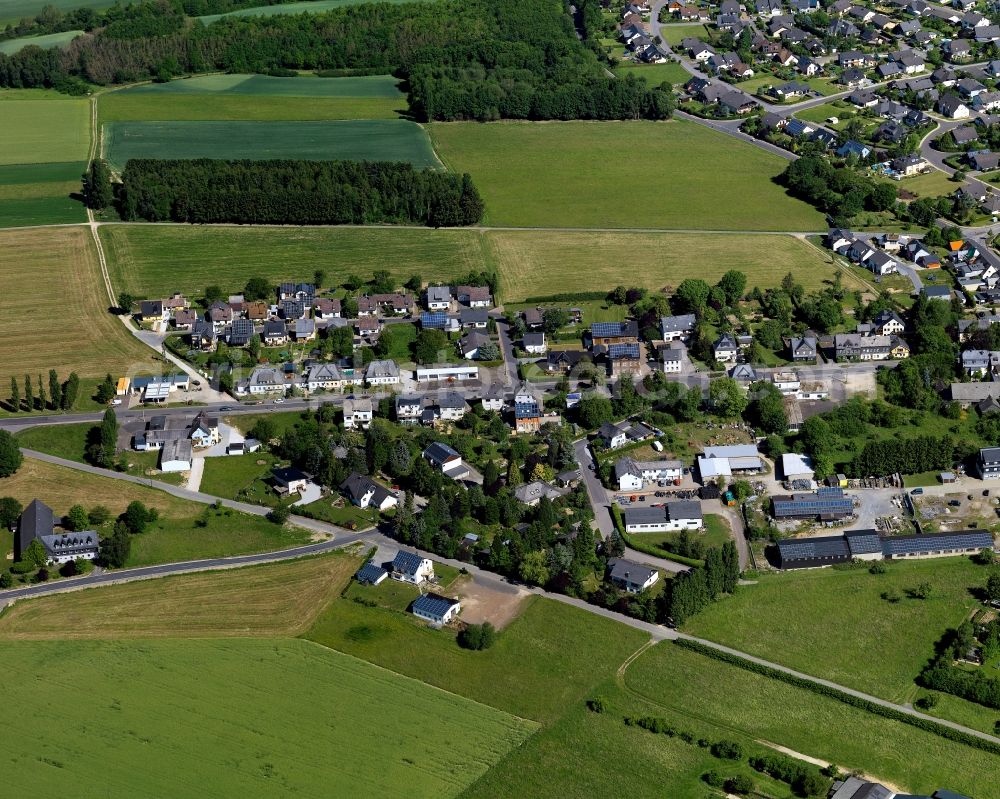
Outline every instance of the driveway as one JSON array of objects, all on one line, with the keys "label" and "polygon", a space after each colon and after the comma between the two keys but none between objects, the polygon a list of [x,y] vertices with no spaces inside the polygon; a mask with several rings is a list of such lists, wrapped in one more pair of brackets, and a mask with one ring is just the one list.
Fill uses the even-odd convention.
[{"label": "driveway", "polygon": [[583,477],[595,518],[595,524],[603,539],[613,532],[614,527],[607,498],[607,493],[597,476],[596,472],[591,470],[591,465],[596,465],[589,450],[588,442],[586,438],[574,442],[574,451],[577,464]]},{"label": "driveway", "polygon": [[303,488],[299,491],[300,497],[297,501],[292,503],[292,507],[308,505],[322,498],[322,488],[318,484],[311,482],[307,482]]},{"label": "driveway", "polygon": [[191,491],[199,491],[204,472],[205,460],[204,454],[195,454],[192,459],[192,466],[186,484],[186,488]]}]

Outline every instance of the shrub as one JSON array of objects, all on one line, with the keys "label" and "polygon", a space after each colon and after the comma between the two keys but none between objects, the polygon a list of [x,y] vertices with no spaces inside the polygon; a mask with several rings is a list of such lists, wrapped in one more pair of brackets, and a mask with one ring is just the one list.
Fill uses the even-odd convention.
[{"label": "shrub", "polygon": [[1,573],[0,574],[0,589],[7,589],[13,587],[13,579],[10,573],[6,571]]},{"label": "shrub", "polygon": [[11,565],[10,570],[13,574],[23,575],[34,571],[38,567],[34,563],[27,561],[17,561]]},{"label": "shrub", "polygon": [[739,760],[744,759],[745,755],[743,748],[739,743],[728,740],[721,740],[712,745],[711,750],[712,755],[720,759]]},{"label": "shrub", "polygon": [[71,577],[77,575],[77,568],[76,561],[68,561],[60,567],[59,572],[63,577]]},{"label": "shrub", "polygon": [[792,789],[798,795],[804,797],[823,796],[825,797],[830,786],[830,781],[815,771],[807,770],[803,770],[802,774],[792,783]]},{"label": "shrub", "polygon": [[34,579],[38,582],[44,582],[49,580],[50,574],[48,569],[42,566],[38,571]]},{"label": "shrub", "polygon": [[288,507],[279,505],[271,510],[267,515],[268,520],[277,525],[282,525],[289,520],[290,514]]},{"label": "shrub", "polygon": [[881,575],[887,573],[887,568],[886,564],[881,561],[875,561],[869,568],[869,572],[874,575]]},{"label": "shrub", "polygon": [[886,601],[894,604],[899,602],[902,598],[898,591],[894,590],[889,590],[881,593],[881,598]]},{"label": "shrub", "polygon": [[112,517],[111,511],[105,506],[101,505],[97,505],[92,508],[88,514],[89,523],[94,527],[98,527],[108,522]]},{"label": "shrub", "polygon": [[596,697],[587,700],[586,707],[592,712],[600,714],[605,712],[606,708],[606,703],[603,697]]},{"label": "shrub", "polygon": [[724,788],[727,792],[742,795],[746,795],[750,793],[754,790],[754,784],[752,779],[746,775],[736,775],[727,779],[724,784]]},{"label": "shrub", "polygon": [[464,648],[477,651],[487,649],[491,647],[495,641],[496,634],[495,629],[491,623],[486,622],[481,625],[471,624],[467,625],[459,634],[457,638],[458,644]]},{"label": "shrub", "polygon": [[915,706],[923,710],[930,710],[937,706],[939,699],[937,695],[933,694],[927,694],[918,698],[915,702]]},{"label": "shrub", "polygon": [[716,771],[712,770],[702,775],[702,780],[710,786],[712,787],[719,788],[723,787],[725,783],[725,778]]}]

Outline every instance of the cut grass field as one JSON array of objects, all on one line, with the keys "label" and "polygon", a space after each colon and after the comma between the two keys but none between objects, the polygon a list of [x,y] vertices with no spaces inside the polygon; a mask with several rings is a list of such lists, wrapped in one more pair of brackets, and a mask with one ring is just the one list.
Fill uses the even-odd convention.
[{"label": "cut grass field", "polygon": [[10,606],[0,617],[0,639],[29,640],[113,638],[260,637],[296,636],[306,631],[325,606],[344,589],[362,561],[357,557],[339,553],[286,562],[140,581],[39,598]]},{"label": "cut grass field", "polygon": [[[544,296],[572,290],[581,275],[586,275],[586,289],[610,289],[624,281],[656,292],[667,286],[677,287],[685,278],[700,278],[713,282],[730,269],[737,269],[747,274],[749,285],[765,288],[779,285],[784,275],[791,271],[807,289],[816,288],[833,279],[835,268],[824,253],[797,238],[779,235],[767,236],[714,235],[671,233],[599,233],[512,231],[493,231],[488,234],[500,276],[503,298],[514,301],[533,296]],[[642,269],[631,269],[627,265],[640,252]],[[845,283],[855,287],[855,282],[845,274]]]},{"label": "cut grass field", "polygon": [[[22,382],[24,374],[47,375],[49,369],[56,369],[62,380],[75,370],[81,378],[102,377],[107,373],[122,374],[155,368],[152,351],[135,339],[117,319],[108,312],[109,301],[101,277],[94,244],[89,231],[81,228],[0,231],[0,382],[7,397],[11,376]],[[51,323],[25,324],[26,320],[47,320]]]},{"label": "cut grass field", "polygon": [[[762,575],[755,585],[741,587],[736,594],[725,598],[691,619],[684,628],[692,633],[895,702],[912,701],[917,691],[913,681],[934,652],[934,644],[949,627],[957,627],[978,603],[969,590],[984,585],[989,571],[965,558],[942,559],[887,564],[887,573],[875,576],[863,568],[848,570],[821,569]],[[925,601],[905,598],[905,590],[925,581],[933,585],[933,595]],[[880,598],[885,591],[897,591],[904,599],[894,604]]]},{"label": "cut grass field", "polygon": [[120,171],[130,158],[186,159],[209,158],[254,159],[371,160],[406,161],[418,168],[439,167],[425,130],[409,120],[375,120],[305,121],[170,121],[110,122],[103,126],[103,150],[108,162]]},{"label": "cut grass field", "polygon": [[[0,41],[0,53],[7,55],[13,55],[25,47],[30,45],[48,49],[55,47],[63,47],[78,36],[85,32],[81,30],[67,31],[37,36],[19,38]],[[0,6],[0,15],[4,12]]]},{"label": "cut grass field", "polygon": [[164,83],[147,84],[101,94],[98,99],[98,113],[100,122],[158,120],[298,120],[387,119],[397,118],[399,111],[406,108],[406,97],[398,88],[398,80],[389,75],[364,77],[322,78],[315,77],[279,78],[260,75],[203,75]]},{"label": "cut grass field", "polygon": [[[275,5],[267,5],[237,10],[223,14],[207,15],[198,18],[207,25],[223,17],[230,16],[266,16],[309,13],[318,13],[361,3],[368,2],[368,0],[305,0],[307,1]],[[415,0],[381,0],[393,4],[397,4],[405,2],[411,2]]]},{"label": "cut grass field", "polygon": [[[629,667],[624,679],[626,687],[635,695],[662,707],[683,726],[706,723],[726,728],[728,734],[783,745],[805,755],[834,763],[846,771],[857,770],[897,786],[903,792],[929,794],[944,787],[975,797],[996,797],[997,757],[910,726],[846,705],[836,700],[664,643],[643,654]],[[854,664],[859,672],[876,660],[866,654]]]},{"label": "cut grass field", "polygon": [[3,116],[3,147],[0,151],[0,165],[17,164],[58,163],[73,161],[83,162],[87,158],[89,147],[89,102],[85,99],[68,97],[36,99],[28,95],[0,91],[0,112]]},{"label": "cut grass field", "polygon": [[[803,202],[790,197],[771,180],[788,166],[784,159],[692,122],[676,120],[668,122],[437,123],[427,126],[439,157],[450,170],[471,174],[486,204],[486,224],[515,226],[802,231],[825,229],[823,216]],[[645,189],[638,194],[625,163],[640,163]]]},{"label": "cut grass field", "polygon": [[[364,276],[377,269],[387,269],[401,282],[416,273],[426,281],[449,281],[473,271],[499,271],[502,301],[516,303],[527,297],[554,295],[576,285],[579,273],[588,274],[587,290],[609,290],[622,281],[622,266],[636,249],[643,253],[644,268],[629,271],[629,281],[655,291],[693,276],[715,281],[729,268],[746,272],[750,286],[777,286],[789,270],[805,288],[819,288],[832,279],[834,268],[828,255],[790,235],[757,236],[644,233],[424,230],[401,229],[184,227],[103,225],[100,230],[114,287],[140,297],[166,296],[175,291],[196,295],[213,282],[236,293],[256,274],[275,282],[283,280],[311,280],[315,268],[324,269],[329,286],[340,284],[352,274]],[[864,285],[845,272],[843,285],[860,288]]]},{"label": "cut grass field", "polygon": [[180,291],[198,296],[208,284],[216,284],[237,293],[251,276],[262,276],[276,283],[283,280],[311,281],[316,268],[325,270],[327,285],[338,285],[352,274],[369,278],[374,270],[387,269],[402,282],[415,273],[443,282],[485,268],[488,255],[480,236],[471,231],[370,228],[305,228],[171,227],[104,225],[99,230],[108,257],[112,280],[117,290],[131,291],[135,296],[154,297]]},{"label": "cut grass field", "polygon": [[347,600],[335,601],[321,614],[305,636],[311,640],[525,718],[550,724],[573,705],[583,701],[596,683],[611,678],[618,666],[647,640],[646,634],[549,599],[529,598],[521,615],[505,629],[492,648],[478,653],[458,648],[452,631],[436,631],[414,623],[411,617],[383,608],[370,608]]},{"label": "cut grass field", "polygon": [[[132,501],[139,501],[158,510],[160,517],[144,534],[132,537],[129,567],[278,550],[308,543],[310,532],[290,526],[280,527],[261,517],[235,512],[207,510],[207,506],[178,498],[154,488],[83,472],[26,458],[16,475],[0,480],[0,496],[13,496],[26,506],[35,497],[49,505],[58,516],[65,515],[74,504],[81,504],[87,509],[104,504],[116,517]],[[110,534],[110,526],[98,531],[101,535]],[[204,519],[205,526],[195,523]]]},{"label": "cut grass field", "polygon": [[[535,724],[304,641],[230,640],[226,641],[84,642],[0,642],[0,657],[20,674],[45,674],[46,689],[39,697],[28,680],[10,690],[10,700],[32,705],[31,720],[1,732],[6,791],[13,795],[34,791],[47,796],[78,794],[81,784],[101,785],[100,796],[239,797],[407,796],[422,799],[454,796],[532,734]],[[55,729],[87,731],[83,734],[52,736]]]}]

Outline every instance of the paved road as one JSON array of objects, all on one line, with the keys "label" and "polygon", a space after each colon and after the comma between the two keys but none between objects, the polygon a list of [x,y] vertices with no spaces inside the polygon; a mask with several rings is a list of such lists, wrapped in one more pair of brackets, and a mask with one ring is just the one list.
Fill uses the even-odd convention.
[{"label": "paved road", "polygon": [[286,550],[222,558],[208,559],[121,570],[95,572],[87,576],[39,584],[0,592],[0,608],[15,600],[78,590],[95,587],[202,571],[234,568],[250,565],[283,561],[328,552],[367,540],[370,533],[360,532],[322,542]]},{"label": "paved road", "polygon": [[[258,505],[225,499],[147,478],[124,474],[61,458],[44,453],[22,448],[21,452],[25,457],[102,477],[120,480],[157,489],[179,498],[203,504],[218,504],[245,513],[258,516],[266,516],[270,509]],[[292,524],[324,535],[341,537],[352,535],[351,531],[328,523],[292,514],[289,520]]]},{"label": "paved road", "polygon": [[607,500],[606,491],[596,474],[590,467],[596,465],[590,452],[587,439],[583,438],[574,442],[574,450],[576,461],[583,478],[595,517],[595,523],[603,539],[614,531],[614,526]]},{"label": "paved road", "polygon": [[765,150],[786,160],[791,161],[797,159],[798,155],[764,140],[752,136],[741,131],[739,126],[746,120],[742,118],[735,120],[709,120],[677,109],[674,113],[675,116],[732,136],[761,149]]}]

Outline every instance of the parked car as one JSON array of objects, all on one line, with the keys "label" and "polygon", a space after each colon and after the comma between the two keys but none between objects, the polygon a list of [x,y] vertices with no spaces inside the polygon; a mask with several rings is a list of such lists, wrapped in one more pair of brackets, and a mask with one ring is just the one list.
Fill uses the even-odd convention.
[{"label": "parked car", "polygon": [[952,507],[960,507],[961,503],[959,500],[952,500],[948,502],[948,505]]},{"label": "parked car", "polygon": [[920,487],[914,489],[910,492],[911,494],[912,495],[920,495],[924,493],[924,489]]}]

